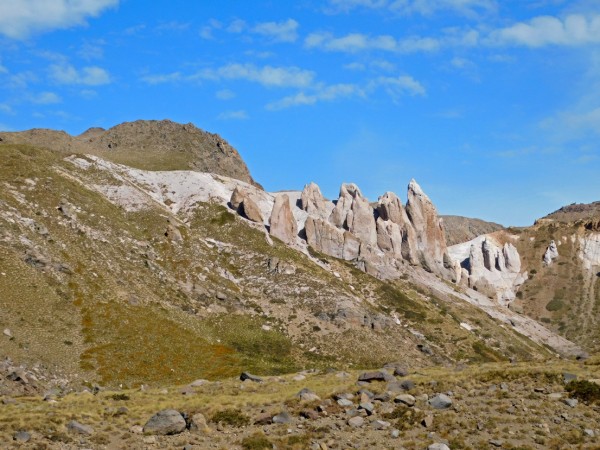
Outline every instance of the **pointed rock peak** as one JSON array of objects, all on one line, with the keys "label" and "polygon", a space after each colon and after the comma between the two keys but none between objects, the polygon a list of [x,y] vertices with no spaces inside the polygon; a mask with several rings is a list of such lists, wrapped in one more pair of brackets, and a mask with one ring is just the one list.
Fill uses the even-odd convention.
[{"label": "pointed rock peak", "polygon": [[351,196],[353,198],[362,198],[363,196],[360,190],[356,184],[354,183],[344,183],[341,185],[339,197],[340,196],[341,197],[346,195],[346,194]]},{"label": "pointed rock peak", "polygon": [[422,196],[426,197],[426,195],[418,183],[417,183],[415,179],[413,177],[410,182],[408,186],[408,191],[410,195],[411,191],[414,195]]}]

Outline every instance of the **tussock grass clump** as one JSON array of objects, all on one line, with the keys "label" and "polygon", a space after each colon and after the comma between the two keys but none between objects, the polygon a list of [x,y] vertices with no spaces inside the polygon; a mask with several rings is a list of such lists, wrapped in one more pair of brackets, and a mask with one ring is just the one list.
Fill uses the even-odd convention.
[{"label": "tussock grass clump", "polygon": [[571,393],[572,396],[587,403],[600,403],[600,385],[586,380],[573,380],[566,385],[566,390]]},{"label": "tussock grass clump", "polygon": [[[212,415],[210,420],[215,423],[219,423],[230,426],[235,427],[241,427],[246,426],[250,424],[250,418],[238,409],[231,408],[229,409],[222,410]],[[250,447],[253,448],[260,448],[258,447]]]},{"label": "tussock grass clump", "polygon": [[400,430],[409,430],[420,424],[420,423],[425,417],[425,413],[403,405],[398,405],[392,412],[384,414],[383,417],[390,420],[395,420],[394,426]]},{"label": "tussock grass clump", "polygon": [[250,436],[246,437],[241,441],[241,445],[244,450],[263,450],[267,449],[269,450],[273,448],[273,444],[269,441],[263,433],[258,432]]}]

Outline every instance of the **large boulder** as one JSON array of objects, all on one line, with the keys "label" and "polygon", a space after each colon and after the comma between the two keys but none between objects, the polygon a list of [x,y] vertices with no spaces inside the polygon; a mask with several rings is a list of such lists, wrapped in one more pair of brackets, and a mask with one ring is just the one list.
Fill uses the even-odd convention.
[{"label": "large boulder", "polygon": [[275,237],[281,239],[284,243],[289,244],[295,241],[298,231],[297,224],[291,209],[289,197],[287,194],[281,194],[276,196],[273,208],[269,222],[270,224],[270,234]]},{"label": "large boulder", "polygon": [[256,202],[252,198],[250,192],[238,186],[233,190],[230,202],[231,206],[241,215],[253,222],[259,223],[263,223],[264,219],[261,211]]},{"label": "large boulder", "polygon": [[171,409],[167,409],[160,411],[150,418],[143,428],[143,432],[146,434],[161,435],[171,435],[183,432],[186,428],[186,422],[182,415],[178,411]]}]

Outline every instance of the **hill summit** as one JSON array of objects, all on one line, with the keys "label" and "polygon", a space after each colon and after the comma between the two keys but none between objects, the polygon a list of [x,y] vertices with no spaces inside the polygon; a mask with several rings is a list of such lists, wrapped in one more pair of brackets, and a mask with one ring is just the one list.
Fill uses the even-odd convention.
[{"label": "hill summit", "polygon": [[19,132],[0,132],[0,140],[4,143],[25,144],[70,154],[75,153],[92,154],[114,162],[145,170],[190,170],[213,173],[230,177],[258,186],[251,176],[248,168],[237,151],[230,144],[217,134],[207,132],[198,128],[193,123],[181,124],[168,120],[139,120],[120,124],[106,130],[102,128],[94,127],[77,136],[72,136],[65,132],[46,129],[35,129]]}]

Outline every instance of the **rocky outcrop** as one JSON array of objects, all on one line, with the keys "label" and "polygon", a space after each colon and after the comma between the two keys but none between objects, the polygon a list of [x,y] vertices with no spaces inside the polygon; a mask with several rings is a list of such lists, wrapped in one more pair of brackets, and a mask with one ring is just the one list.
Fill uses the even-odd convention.
[{"label": "rocky outcrop", "polygon": [[408,196],[406,212],[415,232],[416,240],[416,250],[419,263],[427,270],[447,278],[451,278],[454,276],[453,265],[447,253],[447,248],[444,231],[441,219],[439,219],[435,206],[413,178],[408,187]]},{"label": "rocky outcrop", "polygon": [[301,196],[301,205],[302,209],[312,216],[319,217],[324,219],[328,217],[330,213],[329,209],[317,183],[312,182],[304,186]]},{"label": "rocky outcrop", "polygon": [[270,224],[270,234],[288,244],[294,243],[298,232],[296,221],[291,210],[289,196],[285,194],[276,195],[273,208],[269,222]]},{"label": "rocky outcrop", "polygon": [[237,186],[232,193],[230,201],[231,206],[241,215],[253,222],[259,223],[263,223],[264,219],[261,211],[256,202],[252,198],[251,194],[246,190]]},{"label": "rocky outcrop", "polygon": [[442,224],[433,205],[416,182],[412,180],[408,188],[409,202],[405,210],[396,194],[388,192],[379,198],[377,205],[373,207],[355,184],[349,183],[342,184],[338,198],[327,220],[322,219],[328,207],[315,183],[305,186],[302,196],[302,208],[311,213],[305,224],[305,232],[308,244],[315,249],[331,256],[349,260],[355,260],[358,268],[380,278],[394,278],[400,275],[400,266],[406,263],[423,266],[426,270],[457,282],[461,274],[460,267],[448,257]]},{"label": "rocky outcrop", "polygon": [[[516,292],[526,279],[524,274],[520,273],[521,267],[520,256],[516,248],[512,243],[508,242],[502,246],[490,237],[482,236],[467,243],[459,244],[450,248],[449,253],[454,260],[459,261],[462,267],[462,277],[461,284],[476,290],[489,297],[497,300],[502,304],[508,304],[516,298]],[[468,256],[464,255],[468,245]]]},{"label": "rocky outcrop", "polygon": [[544,252],[543,261],[544,265],[547,266],[551,265],[554,259],[556,259],[559,255],[558,251],[557,246],[554,240],[552,240],[547,248],[545,254]]},{"label": "rocky outcrop", "polygon": [[328,255],[345,260],[353,260],[358,257],[360,248],[360,241],[354,235],[347,231],[337,228],[327,221],[322,219],[310,217],[306,220],[305,227],[305,231],[307,239],[307,243],[316,250]]}]

